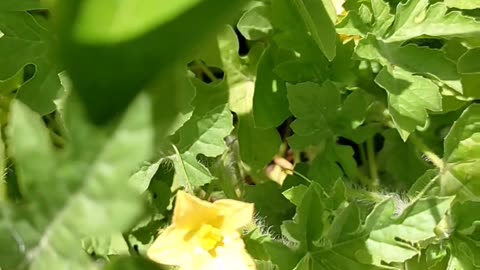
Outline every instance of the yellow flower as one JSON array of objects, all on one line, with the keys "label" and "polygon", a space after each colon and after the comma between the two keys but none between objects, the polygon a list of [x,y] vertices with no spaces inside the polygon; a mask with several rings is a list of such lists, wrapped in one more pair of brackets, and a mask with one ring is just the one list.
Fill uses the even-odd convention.
[{"label": "yellow flower", "polygon": [[199,199],[180,190],[177,195],[172,224],[161,233],[149,249],[147,253],[149,258],[161,264],[179,266],[183,270],[255,270],[255,265],[253,260],[247,252],[239,230],[252,221],[254,209],[253,204],[227,199],[220,200],[210,203]]}]

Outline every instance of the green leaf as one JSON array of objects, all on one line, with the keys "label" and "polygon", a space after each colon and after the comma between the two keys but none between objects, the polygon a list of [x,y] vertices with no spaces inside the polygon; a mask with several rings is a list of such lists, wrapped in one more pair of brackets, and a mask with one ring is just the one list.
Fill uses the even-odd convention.
[{"label": "green leaf", "polygon": [[156,105],[153,109],[153,114],[157,141],[163,141],[164,137],[175,134],[192,116],[194,108],[192,104],[197,94],[197,87],[192,83],[185,67],[175,66],[148,86],[145,91],[149,93],[150,97]]},{"label": "green leaf", "polygon": [[377,206],[367,219],[366,226],[373,226],[368,239],[366,243],[369,251],[373,256],[378,265],[382,260],[388,263],[393,262],[402,262],[416,255],[419,251],[407,243],[417,243],[435,237],[434,229],[443,217],[453,201],[453,197],[436,197],[417,200],[403,209],[400,201],[394,202],[391,198],[381,204],[382,207]]},{"label": "green leaf", "polygon": [[452,238],[452,245],[453,243],[452,252],[452,256],[450,260],[449,265],[453,265],[449,269],[460,269],[471,270],[476,269],[480,267],[480,261],[477,255],[480,251],[480,248],[478,242],[466,237],[457,236]]},{"label": "green leaf", "polygon": [[132,186],[136,187],[138,192],[141,193],[145,192],[148,188],[152,179],[157,172],[162,161],[163,160],[161,160],[154,163],[145,164],[136,172],[130,177],[129,182]]},{"label": "green leaf", "polygon": [[[239,43],[234,31],[230,26],[225,26],[222,30],[218,37],[218,47],[220,51],[221,65],[225,73],[225,77],[224,82],[228,88],[229,92],[229,107],[238,117],[237,131],[240,155],[243,161],[251,169],[253,173],[259,173],[272,159],[277,152],[281,143],[279,135],[275,128],[269,128],[265,129],[256,127],[253,119],[254,79],[254,75],[250,72],[256,68],[254,63],[245,64],[238,54],[239,50]],[[253,64],[253,67],[247,64]]]},{"label": "green leaf", "polygon": [[134,97],[160,73],[164,72],[179,62],[191,61],[185,58],[192,54],[192,50],[217,31],[222,23],[227,21],[243,2],[238,0],[227,2],[216,0],[184,0],[173,3],[153,1],[144,1],[140,4],[131,2],[76,0],[56,2],[60,55],[76,89],[87,108],[91,119],[98,123],[106,123],[124,110]]},{"label": "green leaf", "polygon": [[294,0],[293,3],[303,22],[307,30],[312,36],[317,45],[322,51],[327,58],[331,61],[335,58],[335,38],[336,32],[332,20],[329,16],[328,11],[328,7],[324,6],[326,1],[319,2],[321,1],[303,0]]},{"label": "green leaf", "polygon": [[449,254],[447,254],[447,250],[440,245],[429,245],[422,253],[421,255],[418,255],[409,260],[405,262],[407,269],[420,269],[437,270],[441,270],[448,269],[447,263],[448,265]]},{"label": "green leaf", "polygon": [[478,73],[480,73],[480,48],[474,48],[466,52],[458,59],[457,66],[458,71],[463,74]]},{"label": "green leaf", "polygon": [[441,194],[447,195],[456,194],[459,200],[474,199],[480,194],[480,187],[477,180],[480,176],[478,169],[480,162],[480,105],[474,104],[466,109],[452,127],[445,139],[444,148],[444,159],[447,163],[446,168],[442,173],[440,182],[441,190]]},{"label": "green leaf", "polygon": [[[19,177],[23,180],[19,183],[21,192],[26,198],[32,195],[31,190],[42,190],[51,188],[43,181],[50,181],[54,176],[57,160],[54,150],[53,145],[50,140],[50,135],[39,116],[19,102],[14,102],[12,109],[13,112],[11,118],[12,123],[9,127],[9,144],[11,147],[10,151],[17,161],[16,167]],[[38,161],[36,162],[29,162],[30,158]],[[37,136],[30,136],[35,133]]]},{"label": "green leaf", "polygon": [[474,136],[480,132],[480,105],[474,104],[467,108],[462,114],[459,118],[454,124],[445,139],[444,148],[444,157],[447,161],[452,162],[457,162],[468,157],[468,152],[464,152],[470,150],[475,150],[477,146],[472,140]]},{"label": "green leaf", "polygon": [[427,8],[429,4],[429,0],[410,0],[398,5],[393,28],[393,34],[389,36],[386,40],[388,42],[402,41],[417,37],[426,36],[448,38],[460,37],[467,38],[473,38],[478,37],[480,30],[480,22],[476,21],[473,17],[464,16],[460,11],[452,11],[447,13],[448,9],[446,5],[440,2],[432,5]]},{"label": "green leaf", "polygon": [[322,188],[319,184],[312,182],[305,193],[301,202],[297,207],[297,211],[293,221],[287,221],[283,223],[282,228],[283,235],[287,237],[290,241],[294,241],[300,244],[300,250],[305,251],[311,251],[315,249],[314,242],[319,241],[323,233],[325,220],[323,211],[324,207],[322,201],[323,197]]},{"label": "green leaf", "polygon": [[20,1],[16,0],[3,0],[0,4],[0,12],[7,11],[22,11],[33,10],[44,9],[46,8],[45,1],[37,0],[24,0]]},{"label": "green leaf", "polygon": [[297,119],[292,125],[295,135],[289,138],[289,142],[294,149],[303,149],[310,145],[317,145],[334,134],[328,126],[335,120],[340,101],[339,91],[333,83],[327,81],[321,86],[310,82],[294,85],[288,85],[287,87],[290,110]]},{"label": "green leaf", "polygon": [[108,256],[115,255],[122,255],[128,254],[129,251],[128,246],[123,237],[121,233],[116,233],[111,236],[93,237],[89,237],[82,240],[82,245],[85,252],[91,256],[98,257],[108,258]]},{"label": "green leaf", "polygon": [[373,97],[368,94],[364,91],[359,89],[354,91],[347,96],[343,102],[340,111],[340,120],[342,124],[345,123],[346,129],[355,129],[362,125],[366,119],[368,107],[370,106],[373,101]]},{"label": "green leaf", "polygon": [[452,217],[455,223],[455,231],[461,234],[466,235],[470,235],[476,232],[480,224],[480,202],[472,201],[464,201],[466,202],[455,204],[452,208]]},{"label": "green leaf", "polygon": [[274,19],[273,20],[274,26],[287,31],[300,31],[298,35],[310,34],[316,45],[330,61],[334,59],[335,55],[335,38],[336,34],[333,21],[329,16],[328,9],[325,5],[325,1],[299,0],[289,1],[283,0],[273,4]]},{"label": "green leaf", "polygon": [[449,7],[450,8],[469,9],[475,9],[480,8],[480,1],[478,0],[445,0],[445,5]]},{"label": "green leaf", "polygon": [[232,115],[226,103],[213,108],[209,111],[202,115],[201,112],[194,111],[192,118],[178,131],[180,138],[178,145],[179,150],[183,153],[188,152],[194,155],[202,154],[208,157],[214,157],[220,155],[226,150],[225,137],[229,135],[233,129],[232,119]]},{"label": "green leaf", "polygon": [[298,207],[300,204],[304,196],[308,189],[308,187],[304,185],[299,185],[292,187],[282,193],[291,203]]},{"label": "green leaf", "polygon": [[[389,182],[389,184],[404,188],[408,187],[412,184],[427,170],[428,166],[426,162],[422,158],[415,146],[411,141],[404,142],[395,130],[390,129],[382,133],[382,134],[385,139],[385,143],[383,148],[378,155],[378,165],[380,172],[386,174],[382,177],[382,181]],[[400,159],[403,162],[399,162]]]},{"label": "green leaf", "polygon": [[[252,186],[245,186],[245,197],[246,201],[255,203],[255,207],[262,222],[266,227],[272,226],[273,229],[278,232],[282,221],[291,217],[294,211],[294,207],[286,198],[282,196],[280,187],[274,181],[271,181]],[[264,199],[268,197],[268,201]]]},{"label": "green leaf", "polygon": [[307,253],[298,263],[293,270],[310,270],[319,269],[320,265],[314,260],[310,254],[311,253]]},{"label": "green leaf", "polygon": [[356,237],[360,230],[361,222],[360,217],[360,213],[358,207],[355,203],[350,204],[337,215],[333,221],[326,237],[331,244],[341,243],[348,241],[352,238]]},{"label": "green leaf", "polygon": [[7,80],[23,70],[28,65],[32,65],[36,68],[32,78],[22,84],[16,97],[35,111],[41,114],[46,114],[52,112],[56,108],[53,100],[57,98],[57,94],[61,87],[56,64],[53,57],[50,45],[51,33],[37,22],[28,12],[0,12],[0,30],[5,35],[0,37],[0,57],[2,60],[2,64],[0,68],[0,80]]},{"label": "green leaf", "polygon": [[110,262],[106,265],[105,270],[115,270],[119,269],[126,270],[156,270],[167,269],[149,260],[139,256],[120,256],[115,258]]},{"label": "green leaf", "polygon": [[360,41],[355,51],[359,57],[373,61],[377,61],[385,66],[389,66],[393,65],[401,68],[416,75],[420,74],[433,79],[438,80],[462,94],[463,89],[460,80],[460,76],[457,71],[457,67],[442,51],[418,46],[413,44],[403,45],[396,43],[386,43],[378,39],[371,35]]},{"label": "green leaf", "polygon": [[326,190],[330,190],[334,186],[338,179],[341,179],[344,173],[350,177],[355,177],[357,170],[355,161],[353,158],[353,150],[349,146],[331,145],[327,145],[314,159],[307,176],[321,185]]},{"label": "green leaf", "polygon": [[365,21],[363,16],[360,15],[358,11],[350,11],[336,26],[336,30],[338,34],[353,36],[366,36],[369,31],[369,25],[370,21]]},{"label": "green leaf", "polygon": [[187,190],[192,191],[197,187],[200,187],[212,181],[213,177],[208,169],[196,159],[196,155],[190,152],[186,152],[181,154],[179,153],[171,158],[173,162],[176,174],[174,186],[177,188],[181,186],[186,188]]},{"label": "green leaf", "polygon": [[392,24],[394,20],[394,16],[390,13],[390,5],[384,1],[382,0],[372,0],[371,2],[373,14],[374,18],[375,18],[375,22],[373,26],[373,33],[378,36],[382,37],[385,35]]},{"label": "green leaf", "polygon": [[253,115],[256,127],[265,128],[275,127],[279,125],[290,115],[290,111],[288,109],[287,90],[285,82],[274,73],[275,63],[275,57],[278,49],[270,45],[264,52],[258,65],[257,71],[258,75],[255,81],[255,90],[253,100]]},{"label": "green leaf", "polygon": [[[93,269],[93,266],[80,247],[80,239],[87,235],[92,236],[110,235],[126,229],[141,212],[141,201],[136,190],[128,184],[128,178],[139,163],[149,157],[153,140],[153,132],[150,115],[151,104],[145,96],[140,96],[117,125],[110,126],[109,130],[96,128],[86,121],[84,111],[71,95],[68,102],[65,117],[71,139],[63,155],[55,155],[55,160],[36,160],[37,164],[56,162],[54,168],[47,174],[38,174],[35,180],[35,188],[28,191],[29,196],[25,203],[10,207],[2,206],[1,234],[6,236],[8,249],[1,252],[7,257],[1,261],[1,266],[8,269]],[[13,153],[23,173],[19,178],[19,182],[31,185],[33,175],[41,171],[39,166],[27,165],[33,161],[24,154],[28,151],[44,158],[54,155],[47,148],[38,148],[31,144],[34,140],[27,126],[34,125],[38,126],[40,120],[22,104],[15,103],[12,114],[17,124],[10,128],[9,134],[10,140],[16,146]],[[38,134],[45,134],[45,128],[39,127]]]},{"label": "green leaf", "polygon": [[269,15],[270,9],[266,6],[262,5],[258,5],[246,11],[238,21],[237,26],[240,32],[246,39],[251,40],[258,40],[266,37],[272,33],[273,29],[270,20]]},{"label": "green leaf", "polygon": [[273,242],[268,242],[264,244],[266,250],[270,257],[270,260],[275,264],[276,264],[279,270],[289,270],[294,268],[297,263],[301,258],[302,255],[296,252],[288,246],[278,241],[271,241]]},{"label": "green leaf", "polygon": [[365,252],[366,248],[363,239],[357,238],[330,248],[324,248],[316,252],[311,255],[314,260],[325,269],[352,269],[367,270],[392,269],[391,267],[372,265],[371,256],[368,252]]},{"label": "green leaf", "polygon": [[399,68],[394,68],[392,71],[387,68],[383,68],[374,81],[388,92],[388,99],[389,111],[392,117],[396,127],[400,134],[403,140],[407,139],[410,133],[414,132],[417,126],[424,126],[428,116],[427,109],[433,111],[441,111],[441,96],[439,92],[438,86],[429,80],[422,77],[413,75]]}]

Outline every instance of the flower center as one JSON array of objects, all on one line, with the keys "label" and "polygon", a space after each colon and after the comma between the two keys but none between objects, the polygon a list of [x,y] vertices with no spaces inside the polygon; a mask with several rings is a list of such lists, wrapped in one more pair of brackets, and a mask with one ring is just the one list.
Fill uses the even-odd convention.
[{"label": "flower center", "polygon": [[208,252],[213,256],[215,256],[215,252],[216,248],[223,245],[223,237],[220,230],[208,224],[203,224],[199,230],[197,234],[197,236],[199,240],[200,247],[204,250]]}]

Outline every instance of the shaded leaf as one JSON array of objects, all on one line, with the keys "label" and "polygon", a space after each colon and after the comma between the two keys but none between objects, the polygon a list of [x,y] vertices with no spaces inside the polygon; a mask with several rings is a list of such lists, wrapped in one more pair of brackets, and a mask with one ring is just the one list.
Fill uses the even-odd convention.
[{"label": "shaded leaf", "polygon": [[437,111],[441,111],[441,96],[438,87],[431,81],[422,77],[413,75],[399,68],[395,68],[391,71],[387,68],[383,68],[374,81],[388,92],[388,100],[389,110],[397,129],[403,140],[407,139],[410,133],[414,132],[417,126],[424,126],[428,116],[427,110]]}]

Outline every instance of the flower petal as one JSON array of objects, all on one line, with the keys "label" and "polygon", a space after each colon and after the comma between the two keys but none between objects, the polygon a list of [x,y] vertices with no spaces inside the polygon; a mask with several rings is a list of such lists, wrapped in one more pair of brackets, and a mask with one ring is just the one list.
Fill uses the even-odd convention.
[{"label": "flower petal", "polygon": [[210,224],[216,227],[220,227],[223,221],[223,217],[213,205],[213,204],[202,200],[183,191],[179,191],[177,194],[172,223],[177,227],[180,228],[198,229],[202,224]]},{"label": "flower petal", "polygon": [[224,222],[223,220],[222,230],[226,230],[229,231],[233,230],[237,230],[244,227],[252,222],[254,213],[254,204],[228,199],[222,199],[214,202],[213,204],[218,211],[224,216]]},{"label": "flower petal", "polygon": [[158,263],[168,265],[180,265],[186,263],[191,259],[191,255],[193,251],[194,247],[188,242],[184,240],[186,235],[188,231],[179,229],[174,227],[175,226],[171,226],[162,232],[147,251],[147,256],[152,260]]},{"label": "flower petal", "polygon": [[217,248],[215,256],[194,256],[192,261],[187,262],[181,265],[180,269],[183,270],[226,270],[224,269],[233,270],[256,270],[255,264],[253,260],[250,255],[246,252],[244,243],[242,239],[238,237],[239,238],[232,238],[227,241],[223,247]]}]

